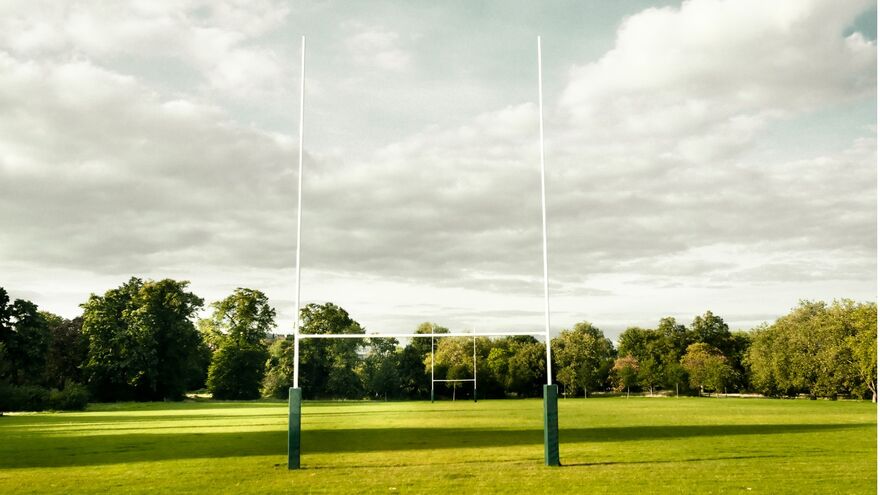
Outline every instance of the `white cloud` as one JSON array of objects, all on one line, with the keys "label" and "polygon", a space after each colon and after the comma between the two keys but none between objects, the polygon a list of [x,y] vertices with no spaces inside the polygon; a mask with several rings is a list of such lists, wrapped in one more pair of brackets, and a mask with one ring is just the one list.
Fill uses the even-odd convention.
[{"label": "white cloud", "polygon": [[[246,258],[254,253],[248,240],[264,236],[249,229],[272,229],[262,217],[268,210],[285,219],[293,204],[283,185],[292,174],[288,166],[295,154],[288,141],[266,132],[230,124],[222,110],[185,99],[166,100],[137,81],[80,60],[59,64],[16,61],[7,55],[0,57],[0,106],[5,117],[0,121],[0,175],[0,200],[5,212],[0,224],[21,233],[3,244],[0,249],[8,260],[27,260],[48,265],[86,267],[103,272],[192,263],[222,264],[233,251]],[[264,242],[263,246],[283,245],[290,236]],[[255,260],[259,264],[273,263],[270,259]]]},{"label": "white cloud", "polygon": [[[292,78],[273,49],[266,46],[255,46],[254,41],[283,25],[290,9],[285,3],[276,1],[243,2],[228,0],[221,2],[196,1],[180,2],[77,3],[58,10],[53,3],[27,2],[13,3],[19,6],[0,18],[0,46],[19,58],[33,58],[81,56],[109,66],[117,65],[120,60],[138,60],[149,65],[177,60],[183,66],[195,71],[204,82],[204,87],[228,97],[242,99],[278,94]],[[125,70],[136,71],[135,67],[128,66]]]},{"label": "white cloud", "polygon": [[405,69],[410,64],[410,54],[400,46],[400,35],[396,32],[385,29],[379,26],[369,26],[356,22],[345,22],[342,28],[352,33],[345,39],[345,46],[355,61],[359,64],[376,67],[381,69],[397,71]]},{"label": "white cloud", "polygon": [[680,8],[649,9],[626,19],[618,30],[615,47],[596,62],[574,67],[561,99],[562,111],[571,116],[572,122],[597,139],[646,140],[662,143],[666,151],[693,161],[726,156],[730,145],[736,146],[739,139],[745,142],[769,119],[826,106],[831,102],[873,95],[876,85],[876,44],[865,40],[858,32],[846,38],[842,34],[855,17],[872,4],[867,1],[826,2],[793,0],[780,2],[712,0],[685,1]]}]

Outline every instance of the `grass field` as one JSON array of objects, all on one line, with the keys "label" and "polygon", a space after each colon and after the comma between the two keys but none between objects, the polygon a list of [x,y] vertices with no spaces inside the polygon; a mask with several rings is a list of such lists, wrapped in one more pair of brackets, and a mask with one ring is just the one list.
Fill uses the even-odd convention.
[{"label": "grass field", "polygon": [[560,399],[561,468],[543,467],[542,404],[540,400],[465,402],[308,402],[303,409],[303,470],[289,472],[286,468],[286,403],[234,403],[204,402],[92,405],[87,412],[8,415],[0,417],[0,493],[89,493],[113,491],[131,493],[460,493],[869,493],[876,492],[876,406],[863,402],[746,399],[648,398]]}]

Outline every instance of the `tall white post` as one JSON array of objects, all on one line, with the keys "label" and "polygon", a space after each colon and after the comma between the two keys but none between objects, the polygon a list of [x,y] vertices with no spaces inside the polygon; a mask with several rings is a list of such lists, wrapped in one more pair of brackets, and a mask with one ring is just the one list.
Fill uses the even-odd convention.
[{"label": "tall white post", "polygon": [[476,352],[476,332],[474,327],[473,332],[474,333],[473,340],[473,394],[474,402],[476,402],[477,381]]},{"label": "tall white post", "polygon": [[435,385],[434,364],[434,333],[432,327],[431,340],[431,402],[434,403],[434,389]]},{"label": "tall white post", "polygon": [[305,46],[306,38],[302,35],[301,46],[301,84],[299,126],[298,174],[298,191],[297,224],[296,263],[295,313],[294,328],[294,365],[293,387],[298,389],[299,385],[299,331],[300,309],[301,302],[300,295],[301,289],[300,269],[301,241],[302,207],[303,157],[303,136],[304,114],[304,94],[305,72]]},{"label": "tall white post", "polygon": [[544,156],[544,146],[542,77],[541,44],[541,37],[537,36],[538,60],[539,131],[540,166],[541,172],[541,196],[542,218],[543,252],[544,285],[545,305],[545,335],[546,355],[547,385],[552,384],[551,356],[550,325],[550,318],[548,264],[548,253],[546,203],[545,169]]}]

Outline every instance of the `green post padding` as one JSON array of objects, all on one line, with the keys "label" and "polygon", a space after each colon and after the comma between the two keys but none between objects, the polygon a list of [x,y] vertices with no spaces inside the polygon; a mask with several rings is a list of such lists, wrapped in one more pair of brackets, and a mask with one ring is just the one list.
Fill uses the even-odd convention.
[{"label": "green post padding", "polygon": [[544,432],[545,466],[560,466],[559,453],[558,418],[558,403],[557,398],[558,394],[556,385],[543,385],[544,399]]},{"label": "green post padding", "polygon": [[432,388],[431,393],[431,402],[433,403],[435,399],[434,398],[434,391]]},{"label": "green post padding", "polygon": [[288,440],[288,469],[300,469],[301,421],[302,389],[298,388],[289,388],[289,417]]}]

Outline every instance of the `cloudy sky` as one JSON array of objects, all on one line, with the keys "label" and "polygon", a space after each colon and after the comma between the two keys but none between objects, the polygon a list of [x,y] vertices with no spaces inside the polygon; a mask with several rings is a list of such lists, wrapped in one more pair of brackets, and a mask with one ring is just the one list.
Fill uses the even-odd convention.
[{"label": "cloudy sky", "polygon": [[59,2],[0,2],[0,286],[53,312],[72,317],[90,293],[102,293],[132,277],[189,279],[193,290],[210,303],[243,286],[266,291],[279,313],[279,332],[290,332],[293,320],[300,36],[307,35],[303,251],[303,300],[339,303],[370,331],[408,331],[424,320],[459,329],[541,329],[543,308],[538,151],[536,35],[542,34],[552,316],[554,330],[588,319],[613,336],[629,325],[651,326],[667,314],[686,322],[709,308],[741,329],[780,317],[801,299],[876,299],[876,184],[877,89],[876,2],[781,0],[480,2],[207,1]]}]

